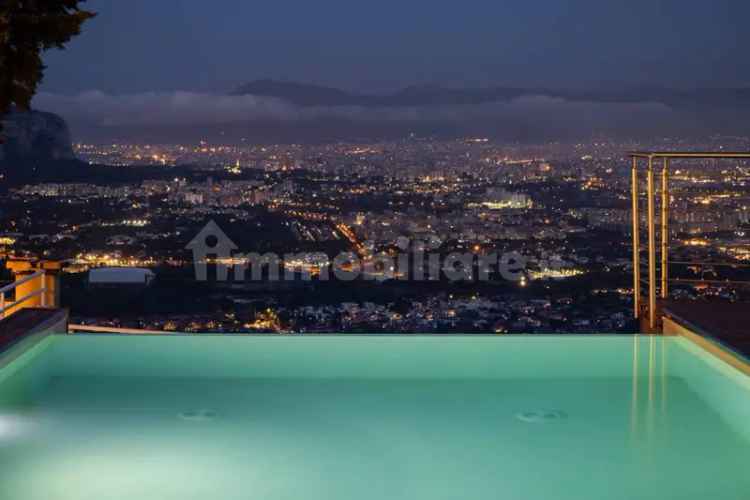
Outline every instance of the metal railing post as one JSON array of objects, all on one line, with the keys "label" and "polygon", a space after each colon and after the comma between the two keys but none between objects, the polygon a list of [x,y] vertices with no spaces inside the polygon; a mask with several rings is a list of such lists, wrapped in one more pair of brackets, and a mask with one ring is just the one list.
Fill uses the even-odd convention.
[{"label": "metal railing post", "polygon": [[653,157],[649,156],[648,161],[647,185],[648,197],[648,232],[649,244],[648,249],[649,257],[648,261],[649,267],[649,326],[652,331],[656,326],[656,254],[655,221],[655,206],[654,183]]},{"label": "metal railing post", "polygon": [[[40,296],[40,302],[42,307],[46,307],[46,300],[45,296],[46,292],[45,272],[42,270],[38,270],[33,273],[23,278],[17,280],[7,285],[0,288],[0,319],[7,317],[22,308],[22,304],[31,299]],[[41,279],[41,286],[24,295],[19,298],[19,288],[26,283],[33,282],[37,279]],[[8,304],[4,294],[11,291],[15,292],[15,298]]]},{"label": "metal railing post", "polygon": [[46,287],[46,274],[43,270],[39,277],[40,283],[40,293],[41,291],[40,300],[40,306],[43,308],[47,306]]},{"label": "metal railing post", "polygon": [[669,158],[663,158],[662,180],[661,221],[661,299],[667,299],[669,294],[668,285],[668,258],[669,236],[668,231],[669,209],[669,202],[670,202],[668,181],[669,179]]},{"label": "metal railing post", "polygon": [[633,156],[632,161],[632,232],[633,254],[633,262],[634,284],[633,292],[634,310],[634,316],[637,320],[640,316],[641,287],[640,264],[640,239],[639,228],[640,224],[639,207],[639,197],[638,174],[637,170],[638,164],[637,158]]}]

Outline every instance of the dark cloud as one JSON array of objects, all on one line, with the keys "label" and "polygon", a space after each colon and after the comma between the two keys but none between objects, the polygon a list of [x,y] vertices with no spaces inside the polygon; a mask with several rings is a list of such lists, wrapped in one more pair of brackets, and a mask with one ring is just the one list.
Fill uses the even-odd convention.
[{"label": "dark cloud", "polygon": [[61,114],[86,139],[93,129],[100,139],[110,131],[121,136],[126,129],[133,140],[143,140],[142,131],[158,129],[224,128],[231,129],[246,124],[266,124],[279,130],[287,128],[290,135],[301,134],[300,141],[308,140],[304,132],[317,125],[330,128],[330,138],[344,138],[350,132],[379,134],[373,127],[400,133],[408,129],[426,130],[438,133],[485,133],[489,135],[524,139],[567,138],[601,133],[626,134],[676,131],[681,133],[702,128],[703,124],[662,104],[654,103],[610,103],[576,102],[544,96],[523,97],[509,102],[461,106],[390,107],[381,108],[349,106],[315,107],[298,107],[280,99],[248,95],[235,96],[189,92],[148,92],[114,96],[97,90],[73,95],[39,93],[34,103],[37,108]]},{"label": "dark cloud", "polygon": [[295,119],[296,109],[276,99],[247,96],[227,96],[178,91],[165,93],[149,92],[125,95],[112,95],[97,91],[88,91],[76,95],[68,96],[42,92],[36,97],[34,103],[36,107],[57,113],[74,123],[84,123],[103,127],[124,126],[137,126],[194,124],[198,125],[230,123],[246,120],[284,120]]}]

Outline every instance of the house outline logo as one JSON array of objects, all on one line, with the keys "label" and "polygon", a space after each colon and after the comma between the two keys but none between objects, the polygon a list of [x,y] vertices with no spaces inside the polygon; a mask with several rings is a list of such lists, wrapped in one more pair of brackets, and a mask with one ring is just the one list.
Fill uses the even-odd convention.
[{"label": "house outline logo", "polygon": [[[216,277],[217,281],[226,281],[228,278],[228,273],[229,265],[218,260],[225,259],[229,259],[232,255],[232,251],[239,248],[226,234],[218,225],[214,220],[210,220],[202,229],[184,248],[192,250],[196,279],[199,281],[207,281],[207,265],[206,258],[213,254],[217,260],[216,266]],[[208,239],[212,237],[215,238],[215,244],[210,244]]]}]

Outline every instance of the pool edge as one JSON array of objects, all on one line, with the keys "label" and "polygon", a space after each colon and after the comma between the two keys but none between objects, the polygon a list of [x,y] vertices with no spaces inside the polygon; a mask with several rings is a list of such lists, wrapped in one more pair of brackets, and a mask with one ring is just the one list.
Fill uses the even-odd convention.
[{"label": "pool edge", "polygon": [[667,335],[686,339],[707,353],[747,376],[750,376],[750,361],[740,354],[721,343],[708,336],[698,334],[676,322],[671,322],[670,328],[673,333]]}]

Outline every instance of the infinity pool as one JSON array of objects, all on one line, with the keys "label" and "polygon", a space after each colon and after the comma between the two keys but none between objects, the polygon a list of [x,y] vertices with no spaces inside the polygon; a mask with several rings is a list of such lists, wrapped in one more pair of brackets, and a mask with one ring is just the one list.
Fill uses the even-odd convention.
[{"label": "infinity pool", "polygon": [[750,496],[750,378],[685,339],[619,336],[437,337],[383,336],[264,337],[232,336],[120,336],[62,335],[29,340],[4,354],[0,366],[0,498],[4,500],[188,500],[255,499],[366,500],[375,499],[640,500],[748,500]]}]

